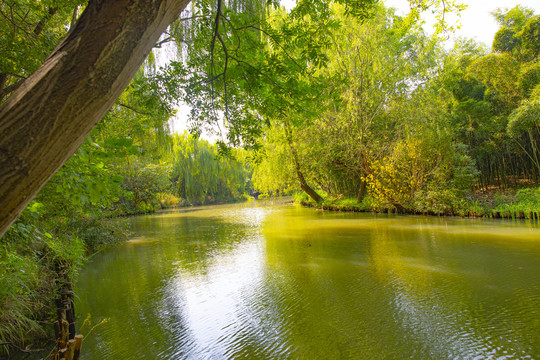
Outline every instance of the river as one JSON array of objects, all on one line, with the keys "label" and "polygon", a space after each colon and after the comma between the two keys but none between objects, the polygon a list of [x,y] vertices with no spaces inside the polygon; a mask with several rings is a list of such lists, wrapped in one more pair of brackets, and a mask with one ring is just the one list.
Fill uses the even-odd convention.
[{"label": "river", "polygon": [[[537,224],[507,221],[326,212],[280,203],[250,203],[184,209],[131,218],[134,237],[126,243],[98,254],[81,271],[77,288],[78,326],[90,315],[93,325],[98,324],[84,340],[82,359],[472,359],[540,359],[540,229]],[[80,330],[85,335],[91,327],[85,326]]]}]

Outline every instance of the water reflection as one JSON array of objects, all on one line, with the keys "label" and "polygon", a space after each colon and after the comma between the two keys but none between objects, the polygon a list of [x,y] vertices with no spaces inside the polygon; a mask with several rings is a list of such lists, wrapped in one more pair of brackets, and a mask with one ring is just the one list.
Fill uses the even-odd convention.
[{"label": "water reflection", "polygon": [[90,312],[95,320],[110,318],[109,322],[97,328],[85,343],[84,359],[370,359],[539,358],[540,352],[540,230],[528,224],[414,217],[399,217],[330,213],[288,206],[242,204],[171,212],[132,219],[136,237],[123,246],[99,255],[81,273],[79,310],[81,317]]}]

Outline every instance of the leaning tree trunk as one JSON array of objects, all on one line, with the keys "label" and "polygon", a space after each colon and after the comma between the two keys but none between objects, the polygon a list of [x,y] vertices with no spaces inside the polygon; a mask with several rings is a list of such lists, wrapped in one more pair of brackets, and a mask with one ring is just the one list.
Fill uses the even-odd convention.
[{"label": "leaning tree trunk", "polygon": [[284,125],[286,137],[290,148],[295,168],[300,185],[301,189],[312,199],[317,203],[322,203],[323,199],[316,191],[311,188],[305,179],[301,170],[296,149],[294,146],[290,132],[287,124],[285,121]]},{"label": "leaning tree trunk", "polygon": [[4,233],[45,183],[78,148],[95,125],[102,117],[128,84],[153,46],[170,23],[174,21],[190,0],[90,0],[89,4],[74,27],[39,69],[33,74],[17,89],[0,109],[0,237]]}]

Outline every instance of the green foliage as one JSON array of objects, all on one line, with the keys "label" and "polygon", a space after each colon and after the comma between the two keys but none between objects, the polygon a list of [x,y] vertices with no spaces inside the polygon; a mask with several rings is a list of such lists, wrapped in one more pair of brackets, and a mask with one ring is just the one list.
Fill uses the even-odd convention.
[{"label": "green foliage", "polygon": [[186,206],[187,204],[186,202],[182,201],[182,199],[172,194],[168,193],[158,193],[157,192],[156,197],[162,209],[170,208],[174,208],[180,206]]},{"label": "green foliage", "polygon": [[96,206],[109,207],[117,201],[121,192],[120,185],[122,178],[110,166],[106,165],[105,159],[107,155],[98,145],[88,140],[77,152],[53,177],[40,192],[36,199],[44,205],[43,211],[57,215],[70,216],[74,213],[95,212]]},{"label": "green foliage", "polygon": [[521,42],[517,35],[516,31],[513,29],[505,26],[499,29],[495,35],[492,45],[493,50],[500,52],[512,52],[516,50],[521,44]]},{"label": "green foliage", "polygon": [[252,179],[253,188],[257,191],[263,194],[286,194],[298,188],[297,181],[295,177],[294,166],[291,160],[290,149],[284,136],[284,131],[278,127],[275,126],[267,130],[263,147],[258,151],[254,160],[254,167]]},{"label": "green foliage", "polygon": [[493,43],[493,51],[508,53],[520,61],[534,61],[540,53],[540,16],[534,14],[533,10],[519,5],[511,9],[502,10],[500,9],[493,13],[497,21],[501,27],[495,35]]},{"label": "green foliage", "polygon": [[133,163],[127,164],[120,170],[123,180],[121,185],[122,189],[126,192],[120,203],[124,211],[128,213],[143,213],[152,212],[156,210],[159,204],[157,194],[167,191],[170,187],[169,176],[171,169],[169,165],[163,164],[155,164],[140,162],[135,159]]},{"label": "green foliage", "polygon": [[509,213],[514,218],[519,212],[523,212],[526,218],[529,218],[530,214],[533,213],[540,214],[540,188],[525,188],[517,191],[514,195],[510,194],[505,196],[499,196],[493,208],[494,211],[498,211],[502,213]]},{"label": "green foliage", "polygon": [[519,80],[519,84],[521,91],[524,96],[528,98],[532,93],[533,89],[540,84],[540,63],[533,63],[523,67],[521,73]]},{"label": "green foliage", "polygon": [[[91,254],[108,246],[115,245],[126,240],[129,234],[125,221],[118,219],[109,219],[98,217],[80,217],[66,220],[61,223],[56,223],[57,229],[57,233],[65,236],[69,236],[70,240],[63,240],[64,245],[70,245],[75,248],[69,251],[75,255],[77,250],[82,245],[87,254]],[[71,262],[78,266],[79,260],[76,258],[71,258]],[[76,271],[77,266],[73,267]]]},{"label": "green foliage", "polygon": [[521,189],[517,191],[516,195],[516,199],[518,206],[526,211],[540,212],[540,188],[527,188],[525,189]]},{"label": "green foliage", "polygon": [[[332,29],[333,44],[324,49],[328,62],[326,67],[316,71],[317,77],[306,80],[316,90],[317,84],[325,83],[325,91],[314,101],[301,97],[302,110],[292,109],[272,122],[274,127],[266,132],[263,155],[255,167],[253,183],[258,190],[268,192],[290,187],[299,168],[305,178],[331,194],[332,206],[336,205],[335,199],[355,198],[365,208],[383,208],[413,209],[428,197],[432,211],[452,208],[452,198],[475,184],[478,172],[465,147],[451,144],[454,131],[447,120],[445,97],[439,92],[439,82],[428,79],[437,69],[436,60],[441,51],[432,40],[426,37],[411,18],[400,18],[382,7],[378,8],[371,19],[362,23],[345,15],[343,9],[337,6],[332,9],[333,15],[344,27]],[[468,62],[455,64],[462,68],[449,83],[453,85],[453,92],[461,98],[460,111],[468,115],[475,113],[478,119],[487,118],[491,112],[491,104],[483,100],[486,86],[476,79],[464,77],[467,68],[484,54],[472,44],[465,43],[461,54],[469,58]],[[294,148],[299,160],[296,168],[290,148]],[[288,144],[284,129],[289,129],[293,144]],[[448,192],[437,199],[434,195]]]},{"label": "green foliage", "polygon": [[521,134],[526,133],[533,132],[538,134],[538,130],[540,126],[540,99],[531,101],[524,101],[521,106],[514,111],[510,116],[510,119],[508,123],[508,132],[511,137],[515,138],[519,138]]},{"label": "green foliage", "polygon": [[450,178],[452,182],[453,188],[460,192],[472,189],[477,182],[479,174],[474,160],[469,156],[467,147],[463,144],[456,144],[454,150],[450,169]]},{"label": "green foliage", "polygon": [[[20,221],[14,225],[10,229],[0,241],[0,339],[2,344],[0,348],[0,355],[9,353],[15,348],[23,348],[35,344],[36,339],[45,338],[49,336],[43,324],[43,319],[51,316],[52,302],[55,296],[55,283],[54,266],[55,262],[60,260],[73,264],[70,268],[73,276],[84,259],[84,247],[82,242],[76,238],[70,238],[63,233],[60,238],[38,229],[35,225]],[[26,213],[22,220],[31,221]]]},{"label": "green foliage", "polygon": [[5,245],[0,250],[0,355],[8,355],[14,349],[13,345],[25,347],[33,337],[44,338],[45,334],[39,322],[39,316],[43,311],[48,302],[45,295],[46,291],[45,287],[50,279],[50,274],[43,272],[40,266],[35,261],[28,261],[28,258],[8,249]]},{"label": "green foliage", "polygon": [[304,192],[296,192],[294,193],[293,194],[293,201],[296,203],[305,203],[309,202],[310,199],[308,195]]},{"label": "green foliage", "polygon": [[[539,170],[538,135],[534,119],[534,92],[539,80],[539,74],[536,56],[524,46],[524,29],[527,23],[534,24],[537,18],[532,10],[521,6],[511,9],[497,10],[494,15],[501,27],[495,37],[492,54],[469,51],[470,45],[466,46],[467,52],[460,51],[462,44],[447,58],[445,70],[442,74],[444,87],[452,93],[453,100],[448,103],[449,114],[458,142],[465,144],[479,171],[479,184],[485,189],[492,185],[505,187],[518,184],[523,180],[536,181],[540,174]],[[528,29],[535,27],[529,24]]]},{"label": "green foliage", "polygon": [[231,152],[230,156],[220,156],[218,147],[187,133],[175,136],[174,155],[174,163],[171,177],[175,180],[178,195],[192,204],[201,204],[242,199],[244,194],[248,190],[246,186],[250,177],[250,172],[247,168],[245,160],[242,160],[243,153],[239,151]]},{"label": "green foliage", "polygon": [[520,36],[522,45],[526,58],[531,59],[536,59],[540,54],[540,14],[535,16],[531,17],[523,27],[519,35]]},{"label": "green foliage", "polygon": [[492,102],[500,102],[501,112],[507,112],[513,108],[519,101],[520,93],[517,81],[520,71],[520,65],[515,59],[508,55],[489,54],[476,60],[469,66],[468,71],[469,75],[481,82],[486,88],[486,96],[490,97]]},{"label": "green foliage", "polygon": [[80,7],[86,6],[87,0],[5,0],[0,3],[0,104],[4,102],[5,98],[21,85],[22,81],[35,71],[39,67],[58,44],[61,39],[68,31],[74,12]]}]

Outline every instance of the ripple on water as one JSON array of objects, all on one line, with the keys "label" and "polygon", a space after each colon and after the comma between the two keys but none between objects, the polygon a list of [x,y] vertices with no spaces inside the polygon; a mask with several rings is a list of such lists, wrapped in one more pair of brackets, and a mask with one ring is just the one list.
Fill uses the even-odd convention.
[{"label": "ripple on water", "polygon": [[[463,223],[419,218],[373,218],[368,215],[330,214],[295,208],[245,207],[227,206],[136,220],[145,224],[139,237],[126,246],[99,254],[81,276],[81,283],[89,287],[80,291],[82,313],[91,312],[96,319],[110,317],[110,322],[98,328],[85,344],[88,348],[85,360],[100,359],[529,359],[540,358],[540,249],[529,240],[504,242],[491,236],[497,229],[488,231],[482,223],[474,223],[473,236],[462,231]],[[160,239],[150,246],[131,246],[146,244],[146,239]]]}]

